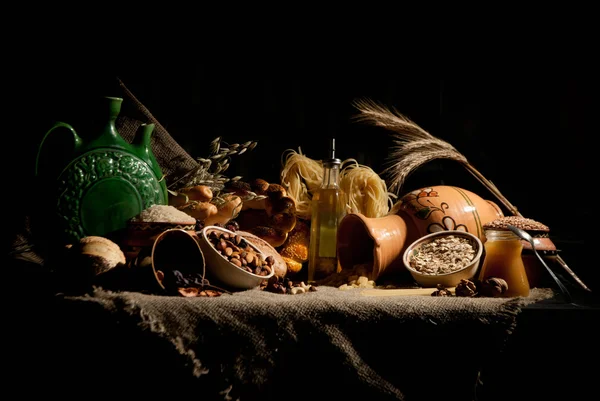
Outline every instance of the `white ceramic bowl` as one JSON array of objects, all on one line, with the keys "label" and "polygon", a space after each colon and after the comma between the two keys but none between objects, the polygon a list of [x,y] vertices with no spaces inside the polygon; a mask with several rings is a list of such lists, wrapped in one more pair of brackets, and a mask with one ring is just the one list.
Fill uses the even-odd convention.
[{"label": "white ceramic bowl", "polygon": [[[274,275],[274,269],[266,276],[257,275],[249,272],[238,267],[232,263],[215,248],[208,237],[210,232],[216,231],[233,235],[236,233],[218,226],[205,226],[199,234],[199,242],[206,261],[206,267],[209,277],[212,276],[224,284],[233,288],[242,289],[251,289],[260,285],[262,281],[267,280]],[[246,239],[243,240],[253,248],[255,252],[262,255],[266,258],[266,255],[256,246]]]},{"label": "white ceramic bowl", "polygon": [[[439,284],[448,287],[455,287],[463,279],[473,279],[478,270],[483,250],[483,245],[481,240],[476,236],[468,232],[453,230],[441,231],[426,235],[418,239],[408,246],[403,255],[403,264],[410,273],[416,282],[423,287],[434,288]],[[421,246],[434,240],[443,237],[451,236],[452,235],[468,239],[475,250],[475,256],[469,264],[461,269],[449,273],[439,274],[424,274],[414,269],[411,265],[411,260],[418,251]]]}]

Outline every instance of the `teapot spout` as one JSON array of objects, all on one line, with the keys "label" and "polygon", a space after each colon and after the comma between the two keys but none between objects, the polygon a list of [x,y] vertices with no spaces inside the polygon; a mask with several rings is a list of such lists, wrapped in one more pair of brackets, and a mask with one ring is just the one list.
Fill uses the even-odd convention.
[{"label": "teapot spout", "polygon": [[136,133],[132,144],[146,155],[150,152],[151,137],[154,130],[155,125],[153,123],[145,124],[141,124]]},{"label": "teapot spout", "polygon": [[[132,144],[140,158],[144,160],[152,169],[158,178],[162,181],[163,177],[161,169],[152,150],[151,143],[151,139],[155,126],[153,123],[144,123],[139,126],[133,139]],[[164,190],[166,197],[166,186]],[[161,185],[164,186],[164,181]]]}]

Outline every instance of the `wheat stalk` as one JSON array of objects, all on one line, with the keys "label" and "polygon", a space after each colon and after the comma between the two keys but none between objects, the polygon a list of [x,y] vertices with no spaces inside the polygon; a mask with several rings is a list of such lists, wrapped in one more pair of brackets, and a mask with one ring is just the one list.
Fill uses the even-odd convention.
[{"label": "wheat stalk", "polygon": [[387,108],[369,99],[360,99],[353,103],[360,113],[355,118],[358,122],[363,122],[389,130],[393,133],[393,145],[388,156],[383,174],[389,176],[389,187],[391,191],[399,193],[407,177],[420,166],[435,159],[447,159],[456,161],[461,164],[481,183],[514,215],[521,216],[520,212],[502,194],[494,184],[483,176],[473,165],[468,162],[467,158],[450,144],[430,134],[408,118],[393,108]]},{"label": "wheat stalk", "polygon": [[[355,119],[392,131],[394,136],[394,144],[386,162],[387,166],[383,172],[390,175],[390,190],[399,192],[408,175],[420,166],[434,159],[449,159],[459,162],[503,204],[509,212],[514,215],[524,217],[508,200],[491,181],[487,179],[459,152],[450,144],[438,138],[434,137],[395,109],[389,109],[369,99],[356,101],[354,105],[360,112]],[[557,260],[563,269],[586,291],[591,291],[579,277],[573,272],[559,254]]]}]

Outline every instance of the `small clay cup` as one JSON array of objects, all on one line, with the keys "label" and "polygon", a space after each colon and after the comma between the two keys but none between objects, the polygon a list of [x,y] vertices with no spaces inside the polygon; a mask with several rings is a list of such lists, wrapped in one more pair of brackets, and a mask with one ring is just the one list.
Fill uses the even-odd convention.
[{"label": "small clay cup", "polygon": [[169,292],[172,292],[177,289],[168,288],[161,279],[161,274],[173,270],[179,270],[182,274],[193,273],[199,275],[204,280],[206,264],[204,255],[199,243],[199,239],[195,232],[191,232],[183,229],[169,229],[159,234],[154,242],[151,253],[151,268],[154,276],[160,287]]},{"label": "small clay cup", "polygon": [[359,213],[348,214],[342,219],[338,228],[337,241],[337,253],[339,262],[343,269],[351,269],[354,265],[365,264],[371,266],[371,278],[376,279],[385,273],[388,273],[403,269],[402,255],[406,246],[418,238],[416,230],[411,226],[412,221],[395,214],[377,218],[370,218]]}]

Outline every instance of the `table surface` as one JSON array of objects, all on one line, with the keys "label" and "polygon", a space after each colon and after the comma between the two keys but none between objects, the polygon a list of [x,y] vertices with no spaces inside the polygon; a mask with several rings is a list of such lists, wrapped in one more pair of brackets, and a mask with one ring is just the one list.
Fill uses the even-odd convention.
[{"label": "table surface", "polygon": [[[483,385],[478,394],[478,401],[492,401],[508,399],[541,399],[545,400],[582,399],[595,390],[596,372],[593,363],[600,354],[595,326],[600,319],[600,300],[596,294],[581,291],[572,283],[568,283],[574,299],[572,304],[563,303],[560,296],[526,305],[517,316],[517,324],[493,370],[485,373],[482,378]],[[45,388],[46,392],[60,394],[65,383],[60,369],[66,367],[65,363],[88,347],[95,347],[108,356],[129,353],[130,357],[142,362],[147,361],[148,366],[156,366],[152,356],[162,345],[149,338],[138,344],[128,342],[131,338],[124,337],[109,348],[103,349],[109,341],[113,344],[116,336],[124,334],[113,330],[118,327],[112,322],[103,327],[100,322],[93,322],[95,328],[106,327],[106,331],[90,332],[88,338],[68,338],[74,355],[62,354],[63,363],[56,362],[57,371],[44,373],[56,380],[56,388]],[[17,312],[20,336],[11,345],[23,351],[45,336],[52,339],[51,333],[59,331],[60,320],[53,320],[50,315],[45,322],[33,322],[28,319],[34,306],[51,295],[43,292],[47,285],[47,278],[36,274],[35,276],[19,275],[20,280],[28,284],[29,296],[25,299],[21,296],[12,311]],[[159,372],[128,372],[125,366],[114,366],[113,373],[117,376],[111,378],[111,384],[127,383],[129,378],[139,380],[141,375],[152,381],[159,380],[155,375]],[[17,372],[31,371],[31,380],[35,379],[40,372],[30,368],[31,349],[21,354],[26,357],[13,362]],[[51,367],[57,352],[46,349],[39,356],[42,360],[39,366]],[[181,379],[185,373],[177,367],[160,373],[161,377]],[[68,324],[90,324],[80,316],[72,316],[73,321]],[[152,395],[152,391],[146,388],[136,393]],[[292,380],[290,385],[307,385]],[[471,352],[484,352],[484,350],[467,350]],[[90,373],[98,371],[87,367]],[[67,373],[81,379],[71,371]]]}]

